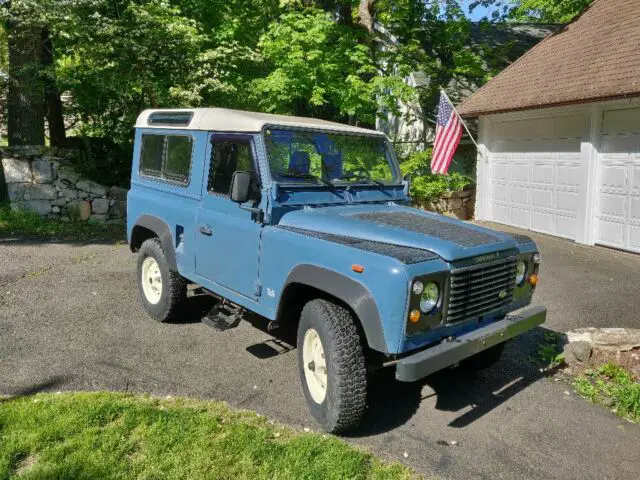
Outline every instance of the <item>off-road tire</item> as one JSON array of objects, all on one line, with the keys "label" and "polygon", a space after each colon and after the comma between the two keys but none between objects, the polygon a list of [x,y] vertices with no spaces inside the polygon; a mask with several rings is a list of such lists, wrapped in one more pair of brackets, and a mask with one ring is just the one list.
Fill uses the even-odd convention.
[{"label": "off-road tire", "polygon": [[[171,269],[168,263],[163,249],[160,240],[156,238],[152,238],[143,242],[140,248],[137,263],[137,279],[139,296],[143,306],[150,316],[155,320],[159,322],[171,322],[177,320],[181,312],[185,302],[187,293],[187,280],[176,271]],[[142,285],[142,267],[144,260],[148,257],[153,257],[158,265],[162,279],[162,288],[161,297],[158,303],[154,304],[149,302],[144,293]]]},{"label": "off-road tire", "polygon": [[[347,309],[333,302],[322,299],[315,299],[308,302],[303,308],[298,328],[297,341],[299,371],[304,394],[311,414],[328,433],[344,432],[359,425],[365,410],[367,398],[367,377],[364,355],[355,320]],[[319,405],[311,396],[305,377],[302,352],[305,333],[310,329],[315,329],[322,343],[325,355],[327,368],[327,389],[325,399]]]},{"label": "off-road tire", "polygon": [[463,371],[472,373],[487,369],[491,367],[499,361],[506,346],[506,342],[502,342],[460,362],[460,369]]}]

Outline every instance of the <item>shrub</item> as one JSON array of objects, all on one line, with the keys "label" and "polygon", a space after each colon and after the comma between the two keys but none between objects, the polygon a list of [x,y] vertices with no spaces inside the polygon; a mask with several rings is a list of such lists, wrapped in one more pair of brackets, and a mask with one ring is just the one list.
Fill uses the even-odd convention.
[{"label": "shrub", "polygon": [[448,175],[442,175],[432,174],[430,168],[432,149],[414,153],[409,155],[401,164],[402,174],[412,174],[411,192],[412,197],[416,199],[427,199],[441,196],[443,193],[461,191],[467,186],[473,183],[472,177],[456,172],[449,173]]}]

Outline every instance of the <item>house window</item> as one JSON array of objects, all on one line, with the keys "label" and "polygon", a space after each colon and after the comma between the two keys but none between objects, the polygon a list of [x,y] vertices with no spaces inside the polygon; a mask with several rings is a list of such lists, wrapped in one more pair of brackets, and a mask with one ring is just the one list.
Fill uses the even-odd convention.
[{"label": "house window", "polygon": [[257,183],[255,180],[255,173],[251,145],[248,140],[214,140],[212,141],[213,147],[208,180],[208,192],[228,196],[233,174],[236,170],[245,171],[251,173],[254,178],[252,185],[253,192],[252,199],[257,199]]},{"label": "house window", "polygon": [[142,147],[140,165],[140,172],[146,176],[156,177],[169,182],[184,185],[188,185],[192,158],[193,141],[191,137],[186,135],[167,135],[145,134],[142,137]]}]

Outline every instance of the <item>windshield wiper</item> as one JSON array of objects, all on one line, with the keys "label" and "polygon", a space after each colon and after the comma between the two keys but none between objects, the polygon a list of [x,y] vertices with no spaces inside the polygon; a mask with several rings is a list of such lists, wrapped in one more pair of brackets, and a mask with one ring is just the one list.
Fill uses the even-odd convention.
[{"label": "windshield wiper", "polygon": [[328,181],[310,174],[304,174],[282,173],[278,175],[284,178],[310,179],[312,179],[317,181],[328,187],[332,190],[335,190],[336,188],[334,184]]},{"label": "windshield wiper", "polygon": [[346,174],[342,176],[341,175],[340,180],[347,180],[354,179],[358,181],[362,181],[363,180],[371,184],[374,184],[380,187],[384,187],[385,185],[384,183],[378,180],[373,179],[365,175],[351,174]]}]

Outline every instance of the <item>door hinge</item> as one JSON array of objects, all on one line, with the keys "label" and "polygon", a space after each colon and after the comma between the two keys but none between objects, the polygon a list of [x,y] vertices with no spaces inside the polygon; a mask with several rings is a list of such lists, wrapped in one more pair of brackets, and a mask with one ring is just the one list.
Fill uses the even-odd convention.
[{"label": "door hinge", "polygon": [[255,295],[256,297],[260,297],[262,293],[262,285],[258,282],[256,282],[255,287]]}]

